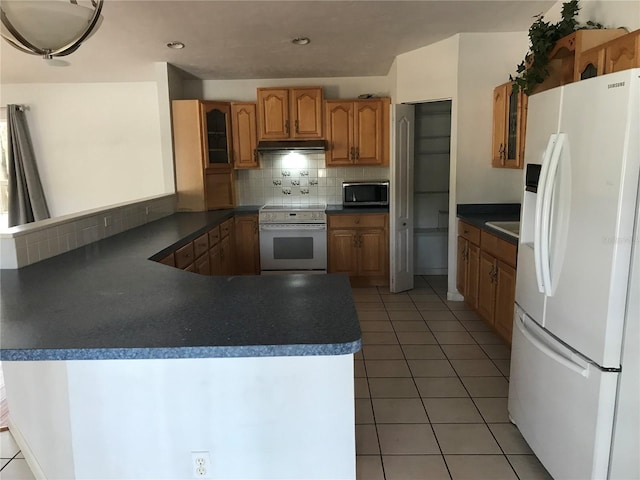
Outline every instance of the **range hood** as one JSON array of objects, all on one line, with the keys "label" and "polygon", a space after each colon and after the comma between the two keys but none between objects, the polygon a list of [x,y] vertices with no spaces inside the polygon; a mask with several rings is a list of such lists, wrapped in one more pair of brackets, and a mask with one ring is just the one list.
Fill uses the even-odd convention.
[{"label": "range hood", "polygon": [[257,146],[257,150],[262,153],[276,152],[295,151],[321,152],[326,150],[326,144],[325,140],[283,140],[281,141],[260,141]]}]

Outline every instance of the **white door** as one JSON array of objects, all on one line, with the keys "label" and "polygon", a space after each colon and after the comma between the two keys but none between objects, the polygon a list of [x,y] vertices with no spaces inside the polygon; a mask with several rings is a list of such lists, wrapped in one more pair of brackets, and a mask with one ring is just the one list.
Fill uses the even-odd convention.
[{"label": "white door", "polygon": [[[540,274],[536,272],[535,259],[534,237],[536,210],[539,195],[532,191],[524,191],[522,201],[520,244],[518,250],[518,262],[516,288],[516,302],[529,316],[539,323],[543,322],[544,302],[544,294],[539,290]],[[558,127],[562,94],[562,88],[555,88],[530,97],[528,108],[524,175],[526,175],[528,163],[542,165],[545,159],[551,152]]]},{"label": "white door", "polygon": [[516,307],[512,348],[511,371],[508,405],[509,416],[543,465],[555,480],[603,480],[607,478],[608,464],[612,433],[618,372],[603,372],[558,342],[524,314],[522,310]]},{"label": "white door", "polygon": [[[542,239],[543,251],[548,243],[549,256],[543,259],[543,270],[547,270],[545,282],[546,299],[544,327],[571,347],[601,366],[615,368],[620,366],[621,347],[640,166],[638,151],[638,71],[633,75],[630,70],[575,83],[564,87],[559,137],[564,137],[563,152],[558,156],[558,166],[551,165],[548,176],[550,209],[548,235]],[[629,123],[630,117],[636,117],[635,125]]]},{"label": "white door", "polygon": [[413,260],[413,191],[414,107],[410,105],[399,104],[394,106],[393,114],[394,122],[394,148],[395,156],[391,171],[391,188],[392,192],[390,206],[390,263],[391,269],[390,288],[391,292],[400,292],[412,289],[414,277]]}]

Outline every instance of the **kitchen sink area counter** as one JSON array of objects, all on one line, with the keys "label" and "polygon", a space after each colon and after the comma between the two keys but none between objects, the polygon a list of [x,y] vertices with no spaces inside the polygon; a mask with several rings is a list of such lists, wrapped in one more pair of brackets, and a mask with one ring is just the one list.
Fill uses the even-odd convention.
[{"label": "kitchen sink area counter", "polygon": [[[504,230],[511,230],[510,225],[502,226],[501,222],[519,222],[520,218],[520,204],[459,204],[457,207],[457,217],[462,220],[481,229],[488,231],[493,234],[506,241],[517,245],[519,238],[512,233],[505,232]],[[492,224],[496,224],[502,228],[495,228]]]}]

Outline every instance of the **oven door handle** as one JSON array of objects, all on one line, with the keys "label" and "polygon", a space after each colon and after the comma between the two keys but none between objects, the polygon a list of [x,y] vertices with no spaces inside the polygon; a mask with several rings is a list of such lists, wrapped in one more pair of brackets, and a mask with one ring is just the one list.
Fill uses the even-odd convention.
[{"label": "oven door handle", "polygon": [[326,230],[326,224],[307,224],[303,225],[297,224],[268,224],[266,225],[259,225],[260,231],[312,231],[322,231]]}]

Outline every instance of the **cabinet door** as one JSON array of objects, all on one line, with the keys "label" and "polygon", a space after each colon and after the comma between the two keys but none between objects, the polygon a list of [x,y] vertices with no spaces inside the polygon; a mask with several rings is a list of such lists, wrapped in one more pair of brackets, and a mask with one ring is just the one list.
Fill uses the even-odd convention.
[{"label": "cabinet door", "polygon": [[384,125],[383,118],[385,117],[383,109],[385,105],[378,99],[374,100],[366,100],[354,102],[354,131],[355,163],[362,165],[380,165],[384,164],[384,142],[383,137],[385,130],[389,130],[389,125]]},{"label": "cabinet door", "polygon": [[495,314],[495,327],[499,334],[510,344],[511,339],[514,315],[515,293],[516,270],[510,266],[504,263],[499,261],[497,265],[497,280],[496,291]]},{"label": "cabinet door", "polygon": [[480,248],[476,245],[470,243],[468,247],[467,259],[466,292],[465,301],[471,308],[476,309],[478,308],[478,301],[480,258]]},{"label": "cabinet door", "polygon": [[257,144],[256,107],[256,103],[232,103],[231,107],[233,139],[233,148],[234,168],[238,169],[245,168],[259,168],[259,156],[256,148]]},{"label": "cabinet door", "polygon": [[328,145],[328,149],[325,155],[327,166],[338,165],[348,165],[352,164],[355,158],[355,148],[353,143],[354,121],[354,102],[327,101],[325,104],[325,119],[326,123],[325,130]]},{"label": "cabinet door", "polygon": [[493,122],[492,145],[492,166],[497,167],[503,167],[506,159],[506,144],[505,144],[507,124],[507,105],[508,89],[511,88],[511,82],[495,87],[493,94]]},{"label": "cabinet door", "polygon": [[231,234],[221,239],[219,243],[220,251],[220,275],[233,275],[234,271],[234,254],[233,245],[231,241]]},{"label": "cabinet door", "polygon": [[203,275],[211,275],[210,266],[210,261],[208,253],[206,253],[195,260],[195,269],[196,273]]},{"label": "cabinet door", "polygon": [[245,274],[250,275],[259,274],[260,270],[259,250],[258,229],[258,215],[243,215],[235,217],[235,241],[236,253],[235,251],[236,265],[235,272],[240,275]]},{"label": "cabinet door", "polygon": [[387,250],[387,243],[385,230],[374,229],[376,230],[360,230],[358,233],[357,246],[358,244],[358,276],[385,276],[387,272],[386,266],[388,257]]},{"label": "cabinet door", "polygon": [[205,101],[201,103],[201,111],[203,135],[204,147],[204,168],[227,168],[232,165],[233,160],[232,155],[231,114],[230,104],[222,102],[211,102]]},{"label": "cabinet door", "polygon": [[322,98],[322,88],[318,87],[312,88],[297,88],[291,89],[290,99],[291,105],[291,112],[290,116],[292,124],[290,137],[298,139],[317,139],[323,137],[323,130],[322,115],[323,111]]},{"label": "cabinet door", "polygon": [[357,275],[358,271],[357,231],[353,230],[329,230],[328,258],[328,263],[329,273],[346,273],[352,276]]},{"label": "cabinet door", "polygon": [[457,259],[456,282],[456,288],[460,294],[466,297],[467,293],[466,289],[467,285],[467,268],[468,262],[467,255],[468,241],[459,235],[457,238]]},{"label": "cabinet door", "polygon": [[289,106],[289,90],[285,88],[258,88],[257,93],[258,101],[257,105],[258,117],[258,136],[260,140],[272,140],[287,139],[290,137]]},{"label": "cabinet door", "polygon": [[205,180],[205,187],[206,205],[208,210],[232,208],[235,206],[234,181],[234,174],[233,169],[225,172],[207,172]]},{"label": "cabinet door", "polygon": [[576,67],[574,73],[574,82],[591,78],[602,75],[604,73],[605,53],[605,48],[594,48],[581,53],[576,60]]},{"label": "cabinet door", "polygon": [[220,248],[221,248],[219,243],[217,243],[211,247],[209,251],[210,275],[222,275],[222,269]]},{"label": "cabinet door", "polygon": [[492,326],[494,322],[495,298],[495,279],[496,263],[495,258],[481,251],[479,261],[478,302],[478,313]]},{"label": "cabinet door", "polygon": [[636,30],[613,41],[606,47],[605,56],[605,62],[604,73],[611,73],[633,68],[640,67],[640,31]]}]

